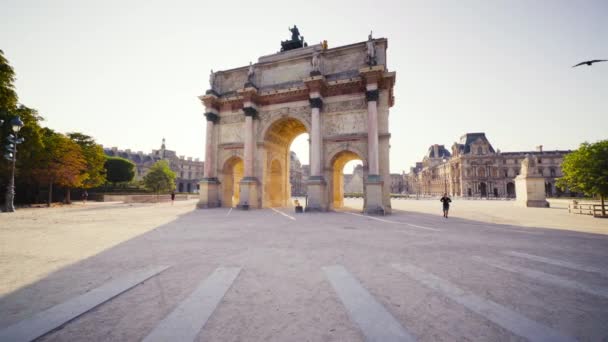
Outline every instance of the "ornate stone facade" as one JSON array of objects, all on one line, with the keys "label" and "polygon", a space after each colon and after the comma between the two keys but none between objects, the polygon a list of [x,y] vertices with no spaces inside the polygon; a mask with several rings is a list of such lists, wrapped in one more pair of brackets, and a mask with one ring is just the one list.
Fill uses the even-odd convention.
[{"label": "ornate stone facade", "polygon": [[108,148],[104,148],[104,153],[109,156],[121,157],[132,161],[136,167],[135,180],[142,180],[145,175],[153,164],[160,160],[167,160],[172,171],[176,172],[176,191],[194,193],[199,191],[199,183],[203,176],[204,163],[197,158],[193,159],[192,157],[178,156],[175,151],[166,150],[164,138],[160,149],[154,150],[150,153],[145,154],[141,151],[133,152],[129,149],[124,150],[120,150],[116,147]]},{"label": "ornate stone facade", "polygon": [[[390,179],[388,154],[390,134],[388,128],[389,108],[394,104],[393,91],[396,73],[387,71],[386,63],[387,40],[371,38],[367,41],[330,49],[323,45],[306,46],[260,57],[257,62],[248,66],[216,72],[210,77],[211,87],[201,98],[207,120],[206,163],[205,178],[201,183],[201,197],[198,207],[235,206],[244,209],[287,205],[293,191],[289,174],[291,159],[289,151],[290,144],[298,134],[308,133],[310,137],[310,175],[306,182],[308,201],[307,210],[329,210],[342,205],[343,189],[343,167],[349,160],[360,159],[364,163],[365,195],[364,211],[371,213],[390,213]],[[238,174],[242,164],[243,174]]]},{"label": "ornate stone facade", "polygon": [[452,196],[514,198],[516,194],[515,183],[516,176],[520,174],[520,163],[528,155],[535,159],[537,172],[544,180],[546,194],[550,196],[559,195],[560,191],[555,186],[555,179],[562,176],[561,165],[564,155],[570,152],[562,150],[544,151],[540,145],[536,151],[506,152],[495,150],[486,137],[484,133],[467,133],[461,137],[460,141],[453,144],[451,153],[442,145],[434,145],[430,147],[422,162],[417,164],[406,176],[406,187],[411,194],[438,196],[446,192]]}]

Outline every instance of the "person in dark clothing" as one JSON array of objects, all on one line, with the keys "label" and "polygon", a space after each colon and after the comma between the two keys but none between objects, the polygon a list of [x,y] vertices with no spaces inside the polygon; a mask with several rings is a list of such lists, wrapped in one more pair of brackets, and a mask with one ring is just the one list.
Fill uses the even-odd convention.
[{"label": "person in dark clothing", "polygon": [[175,191],[172,191],[171,196],[171,201],[172,205],[173,205],[175,198]]},{"label": "person in dark clothing", "polygon": [[443,214],[444,218],[448,218],[448,213],[451,200],[448,196],[447,193],[444,193],[443,197],[439,200],[443,203]]}]

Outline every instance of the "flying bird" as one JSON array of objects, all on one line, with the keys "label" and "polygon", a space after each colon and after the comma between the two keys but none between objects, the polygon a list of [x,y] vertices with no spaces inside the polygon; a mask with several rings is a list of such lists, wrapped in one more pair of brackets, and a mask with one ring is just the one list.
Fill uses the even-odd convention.
[{"label": "flying bird", "polygon": [[581,65],[585,65],[591,66],[593,63],[602,62],[608,61],[608,60],[588,60],[590,61],[585,61],[575,65],[572,67],[576,67]]}]

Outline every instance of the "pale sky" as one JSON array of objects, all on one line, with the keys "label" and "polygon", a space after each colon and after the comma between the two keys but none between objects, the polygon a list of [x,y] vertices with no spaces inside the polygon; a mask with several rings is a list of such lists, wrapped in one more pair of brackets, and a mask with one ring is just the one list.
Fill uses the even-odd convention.
[{"label": "pale sky", "polygon": [[[608,139],[608,62],[572,69],[572,65],[587,59],[608,59],[608,1],[242,1],[14,1],[0,0],[0,46],[17,73],[17,89],[22,103],[39,110],[49,127],[61,132],[79,131],[93,136],[103,145],[148,152],[159,147],[163,137],[167,138],[167,147],[182,155],[204,158],[205,124],[202,106],[197,97],[207,89],[209,69],[221,70],[245,65],[261,56],[279,51],[280,41],[291,37],[287,29],[295,23],[310,44],[326,39],[331,48],[364,40],[371,29],[376,37],[388,37],[388,69],[397,72],[395,91],[396,103],[390,112],[391,140],[391,172],[402,172],[421,159],[430,145],[436,143],[450,145],[466,132],[485,132],[493,146],[504,151],[530,150],[542,143],[545,149],[575,149],[580,142]],[[307,163],[307,153],[299,152],[300,159]]]}]

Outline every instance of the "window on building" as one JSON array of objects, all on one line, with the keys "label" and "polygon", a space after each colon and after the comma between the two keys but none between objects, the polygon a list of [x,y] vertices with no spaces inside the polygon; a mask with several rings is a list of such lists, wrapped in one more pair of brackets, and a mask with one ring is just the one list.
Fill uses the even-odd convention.
[{"label": "window on building", "polygon": [[538,168],[538,173],[541,175],[543,175],[543,169],[542,168]]},{"label": "window on building", "polygon": [[551,168],[550,171],[550,175],[551,177],[555,177],[556,175],[556,170],[553,168]]},{"label": "window on building", "polygon": [[479,155],[483,154],[483,149],[480,145],[480,147],[478,147],[477,152],[478,156]]},{"label": "window on building", "polygon": [[542,162],[542,158],[538,158],[537,160],[540,165]]}]

